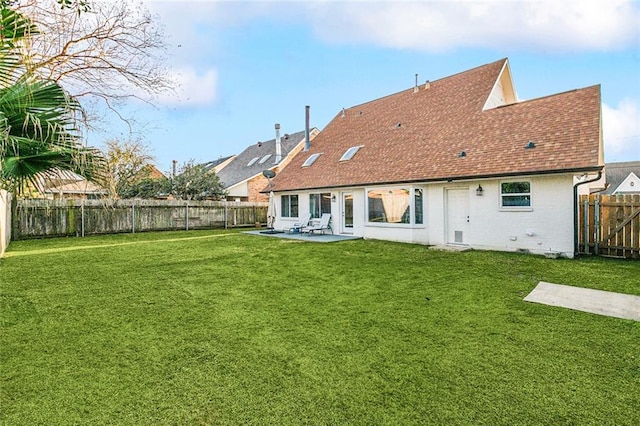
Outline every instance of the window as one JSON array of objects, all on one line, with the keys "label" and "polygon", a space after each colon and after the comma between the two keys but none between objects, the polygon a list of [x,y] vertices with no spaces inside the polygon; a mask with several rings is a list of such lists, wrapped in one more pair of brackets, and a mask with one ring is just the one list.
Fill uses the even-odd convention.
[{"label": "window", "polygon": [[262,164],[266,162],[271,156],[271,154],[266,154],[268,155],[263,156],[261,160],[260,158],[259,164]]},{"label": "window", "polygon": [[281,217],[298,217],[298,195],[281,195]]},{"label": "window", "polygon": [[501,185],[501,208],[514,209],[531,207],[531,193],[530,182],[503,182]]},{"label": "window", "polygon": [[410,189],[400,188],[402,189],[391,189],[371,190],[367,192],[368,202],[368,221],[380,223],[410,223]]},{"label": "window", "polygon": [[312,165],[319,157],[322,154],[320,153],[317,153],[310,155],[307,159],[302,165],[302,167],[308,167]]},{"label": "window", "polygon": [[251,166],[256,163],[259,159],[261,157],[254,157],[256,158],[252,158],[247,165],[247,166]]},{"label": "window", "polygon": [[346,161],[351,160],[358,151],[362,146],[356,146],[349,148],[343,155],[339,161]]},{"label": "window", "polygon": [[310,194],[309,205],[309,210],[312,218],[320,218],[323,213],[331,213],[331,193],[319,193],[317,194]]},{"label": "window", "polygon": [[414,191],[414,200],[415,220],[415,224],[423,224],[423,189],[415,188]]}]

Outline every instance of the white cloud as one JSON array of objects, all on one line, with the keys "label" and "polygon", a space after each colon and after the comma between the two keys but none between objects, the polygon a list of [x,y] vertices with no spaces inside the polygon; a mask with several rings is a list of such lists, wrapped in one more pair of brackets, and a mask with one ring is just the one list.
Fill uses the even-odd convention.
[{"label": "white cloud", "polygon": [[366,43],[392,48],[421,50],[434,52],[467,47],[481,47],[497,49],[511,48],[562,51],[615,49],[638,43],[639,35],[640,7],[635,0],[551,0],[525,1],[508,0],[408,1],[296,1],[280,2],[258,1],[239,2],[193,1],[179,2],[146,0],[151,9],[161,14],[172,33],[189,34],[194,32],[195,24],[205,22],[214,24],[219,27],[244,26],[255,20],[281,20],[285,22],[308,22],[317,36],[326,41],[339,44]]},{"label": "white cloud", "polygon": [[532,2],[484,0],[479,1],[377,2],[365,3],[357,2],[313,4],[314,13],[310,15],[316,33],[323,39],[337,43],[369,43],[394,48],[406,48],[427,51],[439,51],[463,47],[505,48],[509,47],[561,51],[592,49],[598,50],[616,48],[638,42],[640,13],[637,3],[629,0],[590,1],[569,1],[547,0]]},{"label": "white cloud", "polygon": [[200,106],[214,103],[217,99],[218,74],[215,69],[209,69],[204,72],[200,73],[191,68],[184,68],[182,69],[175,69],[170,72],[173,79],[178,83],[178,87],[174,93],[164,93],[158,96],[155,100],[159,105],[182,106]]},{"label": "white cloud", "polygon": [[602,107],[603,133],[605,156],[606,162],[617,161],[640,160],[640,111],[637,100],[626,98],[618,103],[617,107],[612,107],[603,103]]}]

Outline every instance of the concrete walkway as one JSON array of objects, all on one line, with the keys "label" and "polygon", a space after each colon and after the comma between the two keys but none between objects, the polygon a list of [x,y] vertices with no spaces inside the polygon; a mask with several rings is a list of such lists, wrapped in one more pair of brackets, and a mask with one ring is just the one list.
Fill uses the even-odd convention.
[{"label": "concrete walkway", "polygon": [[525,301],[567,308],[575,310],[613,317],[640,321],[640,296],[603,291],[543,282],[539,282],[532,292],[523,299]]}]

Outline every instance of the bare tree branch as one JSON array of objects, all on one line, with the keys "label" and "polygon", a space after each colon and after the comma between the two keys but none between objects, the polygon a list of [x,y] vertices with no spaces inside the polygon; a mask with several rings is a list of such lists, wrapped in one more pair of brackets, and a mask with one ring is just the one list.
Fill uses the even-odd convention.
[{"label": "bare tree branch", "polygon": [[165,38],[157,17],[152,16],[142,3],[129,0],[89,2],[91,7],[79,13],[79,9],[67,7],[61,8],[58,0],[21,0],[17,7],[20,12],[32,18],[41,33],[33,36],[30,43],[25,48],[27,70],[47,79],[55,81],[77,99],[89,98],[102,102],[114,112],[123,100],[134,98],[153,103],[155,96],[175,89],[176,85],[165,66],[166,48]]}]

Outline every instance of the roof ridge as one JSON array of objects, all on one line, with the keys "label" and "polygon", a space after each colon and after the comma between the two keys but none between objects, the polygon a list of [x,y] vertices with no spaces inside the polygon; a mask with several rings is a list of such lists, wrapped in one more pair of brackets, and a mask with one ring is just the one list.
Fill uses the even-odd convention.
[{"label": "roof ridge", "polygon": [[[509,59],[506,57],[499,60],[488,63],[466,70],[462,71],[446,76],[440,78],[435,80],[428,80],[431,84],[445,80],[476,71],[482,68],[488,67],[494,65],[498,63],[507,61]],[[415,86],[405,89],[389,94],[358,104],[348,107],[343,110],[348,110],[382,100],[383,99],[398,95],[409,91],[413,91]],[[342,109],[341,109],[336,116],[342,113]]]},{"label": "roof ridge", "polygon": [[499,109],[517,105],[525,104],[546,99],[564,95],[569,93],[582,91],[599,87],[602,86],[599,84],[568,90],[561,92],[547,95],[535,98],[523,100],[508,104],[502,105],[487,110],[485,111],[490,111],[493,109]]}]

